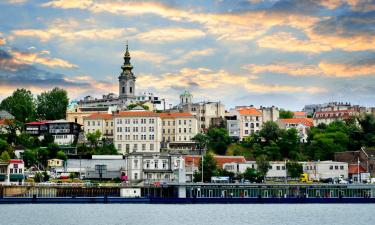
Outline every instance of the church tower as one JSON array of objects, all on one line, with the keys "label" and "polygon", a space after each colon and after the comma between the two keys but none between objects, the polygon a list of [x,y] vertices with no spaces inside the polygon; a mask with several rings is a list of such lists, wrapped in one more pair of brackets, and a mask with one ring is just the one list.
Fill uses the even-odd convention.
[{"label": "church tower", "polygon": [[128,43],[126,46],[126,51],[124,55],[124,64],[121,66],[122,72],[118,78],[119,80],[119,98],[121,102],[121,103],[125,104],[133,101],[136,99],[135,94],[135,82],[136,78],[133,73],[132,71],[133,67],[130,62],[131,56],[130,58],[130,54],[128,50]]}]

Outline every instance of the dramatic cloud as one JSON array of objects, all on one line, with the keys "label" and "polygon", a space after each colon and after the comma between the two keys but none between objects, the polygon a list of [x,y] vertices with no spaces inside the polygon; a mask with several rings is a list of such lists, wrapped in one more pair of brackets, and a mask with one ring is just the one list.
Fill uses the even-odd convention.
[{"label": "dramatic cloud", "polygon": [[65,60],[57,58],[51,58],[45,55],[47,55],[51,54],[47,51],[33,52],[21,52],[12,50],[10,52],[16,61],[27,64],[35,64],[35,63],[44,65],[50,67],[58,67],[71,68],[75,68],[78,66]]},{"label": "dramatic cloud", "polygon": [[341,77],[347,77],[370,76],[375,76],[375,60],[366,60],[361,62],[353,63],[334,63],[326,61],[321,61],[318,65],[310,64],[311,65],[301,64],[279,63],[256,65],[258,64],[250,64],[243,67],[245,69],[249,70],[250,73],[257,74],[269,73],[284,74],[294,76],[318,76]]},{"label": "dramatic cloud", "polygon": [[159,29],[156,29],[141,33],[135,36],[135,38],[141,41],[148,42],[152,42],[156,43],[161,42],[165,42],[183,40],[204,37],[205,35],[206,34],[202,31],[197,29],[175,28],[163,28]]},{"label": "dramatic cloud", "polygon": [[179,64],[183,64],[189,61],[189,60],[193,60],[200,57],[204,56],[208,56],[213,54],[215,50],[211,48],[207,48],[209,49],[194,50],[184,53],[183,53],[181,57],[175,60],[171,60],[170,59],[169,64],[173,64],[177,65]]},{"label": "dramatic cloud", "polygon": [[149,52],[148,51],[144,51],[134,50],[136,51],[131,51],[131,57],[138,60],[148,61],[156,63],[161,63],[167,59],[167,57],[161,54]]}]

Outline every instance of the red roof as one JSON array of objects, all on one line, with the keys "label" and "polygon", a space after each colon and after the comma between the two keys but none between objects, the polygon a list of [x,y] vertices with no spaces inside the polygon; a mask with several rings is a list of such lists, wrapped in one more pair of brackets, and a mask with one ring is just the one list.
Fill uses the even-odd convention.
[{"label": "red roof", "polygon": [[[219,156],[215,155],[214,158],[217,163],[217,167],[220,168],[222,168],[224,163],[234,163],[232,162],[241,163],[245,163],[246,161],[245,157],[243,156]],[[194,165],[194,166],[198,167],[201,159],[201,156],[199,155],[187,155],[189,156],[184,156],[185,164],[186,165],[192,165],[194,161]]]},{"label": "red roof", "polygon": [[255,115],[259,116],[261,115],[260,111],[259,111],[255,108],[242,108],[244,109],[239,109],[238,112],[242,115]]},{"label": "red roof", "polygon": [[115,115],[115,116],[122,117],[158,117],[158,113],[147,111],[122,111],[116,114]]},{"label": "red roof", "polygon": [[182,117],[190,117],[194,116],[190,113],[186,112],[178,112],[174,113],[159,113],[159,116],[162,118],[167,118]]},{"label": "red roof", "polygon": [[95,113],[90,115],[86,117],[84,118],[86,119],[112,119],[113,117],[113,115],[112,114],[104,113]]},{"label": "red roof", "polygon": [[16,164],[22,164],[25,162],[23,160],[19,159],[11,159],[10,158],[9,163]]},{"label": "red roof", "polygon": [[49,122],[48,120],[43,120],[41,121],[35,121],[27,123],[25,124],[28,125],[38,125],[45,124]]},{"label": "red roof", "polygon": [[306,116],[306,113],[302,111],[298,111],[294,112],[294,114],[295,118],[297,116],[301,117],[302,116]]},{"label": "red roof", "polygon": [[287,124],[302,124],[306,126],[310,126],[309,127],[313,126],[313,119],[311,118],[290,118],[288,119],[280,119],[281,122]]},{"label": "red roof", "polygon": [[[349,165],[348,166],[348,174],[357,174],[358,172],[358,165],[356,164],[351,164]],[[359,173],[363,173],[367,171],[360,165],[359,166]]]}]

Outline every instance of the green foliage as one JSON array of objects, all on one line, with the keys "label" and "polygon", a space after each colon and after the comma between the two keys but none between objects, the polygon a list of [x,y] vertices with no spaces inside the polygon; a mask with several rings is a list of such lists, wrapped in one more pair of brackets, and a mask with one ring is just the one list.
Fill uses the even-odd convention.
[{"label": "green foliage", "polygon": [[217,176],[229,177],[230,181],[231,180],[235,177],[235,174],[234,173],[221,168],[217,170],[216,175]]},{"label": "green foliage", "polygon": [[56,158],[58,151],[60,151],[60,147],[56,144],[54,143],[50,143],[47,148],[48,155],[49,159]]},{"label": "green foliage", "polygon": [[10,159],[9,153],[7,151],[3,151],[0,156],[0,161],[3,161],[8,162]]},{"label": "green foliage", "polygon": [[16,89],[18,90],[14,91],[12,95],[6,98],[2,101],[0,105],[0,109],[3,109],[7,111],[13,115],[17,121],[19,121],[23,123],[34,120],[35,118],[35,104],[33,96],[31,92],[25,89]]},{"label": "green foliage", "polygon": [[252,168],[247,168],[243,174],[242,173],[243,178],[250,181],[251,182],[259,182],[261,181],[261,177],[260,173],[256,170]]},{"label": "green foliage", "polygon": [[282,119],[292,118],[294,117],[294,113],[293,112],[288,110],[280,109],[279,114],[279,118]]},{"label": "green foliage", "polygon": [[32,148],[39,147],[40,144],[39,139],[36,138],[27,133],[21,133],[17,138],[17,144],[18,144],[26,148]]},{"label": "green foliage", "polygon": [[37,172],[36,174],[35,172],[34,181],[34,182],[38,183],[43,182],[43,178],[44,180],[43,175],[43,174],[39,172]]},{"label": "green foliage", "polygon": [[43,171],[42,176],[44,177],[42,178],[44,182],[48,182],[50,178],[50,177],[46,171]]},{"label": "green foliage", "polygon": [[140,106],[144,109],[147,110],[149,110],[149,106],[141,104],[131,104],[127,106],[127,109],[130,110],[134,109],[135,107]]},{"label": "green foliage", "polygon": [[62,151],[61,150],[57,152],[56,157],[58,159],[60,159],[66,161],[67,159],[67,158],[66,154]]},{"label": "green foliage", "polygon": [[288,176],[292,178],[296,178],[301,177],[299,176],[303,173],[303,169],[301,164],[297,162],[291,161],[293,162],[287,162],[286,166],[287,170]]},{"label": "green foliage", "polygon": [[197,149],[200,150],[205,150],[208,144],[208,140],[209,142],[207,135],[200,133],[196,134],[192,139],[196,144],[197,145]]},{"label": "green foliage", "polygon": [[3,135],[7,138],[6,139],[7,142],[12,144],[17,142],[17,134],[22,131],[23,124],[20,122],[19,121],[10,119],[6,119],[5,121],[5,125],[4,127],[6,131],[6,135]]},{"label": "green foliage", "polygon": [[[217,173],[217,165],[215,160],[212,154],[208,153],[206,153],[203,159],[203,178],[204,182],[209,182],[211,181],[211,177],[216,175]],[[201,179],[202,169],[202,162],[200,159],[199,166],[199,171],[194,173],[194,182],[200,182],[202,178]]]},{"label": "green foliage", "polygon": [[49,120],[53,120],[64,119],[66,114],[66,110],[69,103],[66,90],[55,87],[50,91],[41,93],[41,94],[37,96],[37,109],[36,107],[37,114],[39,119]]},{"label": "green foliage", "polygon": [[50,144],[54,143],[54,137],[53,135],[49,133],[45,133],[43,136],[43,140],[41,141],[41,145],[45,147],[46,147]]},{"label": "green foliage", "polygon": [[86,136],[87,139],[90,143],[91,147],[97,148],[95,147],[97,147],[99,142],[102,135],[100,131],[98,130],[94,131],[96,132],[87,133]]},{"label": "green foliage", "polygon": [[229,136],[228,132],[229,131],[224,128],[210,128],[207,133],[208,141],[208,147],[214,151],[216,153],[220,155],[225,155],[228,146],[231,142],[231,140]]},{"label": "green foliage", "polygon": [[257,170],[259,174],[259,176],[263,178],[263,181],[269,169],[270,165],[270,164],[266,156],[259,156],[256,161],[257,165]]},{"label": "green foliage", "polygon": [[36,150],[25,150],[23,154],[23,159],[26,167],[28,168],[38,163],[37,162]]}]

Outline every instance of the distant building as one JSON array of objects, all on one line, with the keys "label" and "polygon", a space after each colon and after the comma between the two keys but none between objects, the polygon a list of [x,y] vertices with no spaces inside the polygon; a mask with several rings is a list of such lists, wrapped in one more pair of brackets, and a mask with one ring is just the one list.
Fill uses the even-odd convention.
[{"label": "distant building", "polygon": [[225,113],[225,106],[219,102],[215,102],[207,101],[195,103],[192,102],[193,98],[192,94],[187,91],[180,95],[180,104],[176,106],[169,111],[174,112],[188,112],[197,117],[199,132],[206,132],[209,127],[213,125],[217,125],[218,119],[224,119]]},{"label": "distant building", "polygon": [[119,107],[115,106],[110,106],[90,107],[82,107],[76,104],[69,106],[66,113],[66,120],[69,122],[74,122],[80,124],[82,127],[84,124],[84,118],[89,116],[92,114],[112,114],[112,112],[117,111]]},{"label": "distant building", "polygon": [[[268,162],[270,163],[269,169],[266,175],[266,178],[286,178],[286,172],[287,174],[285,161],[272,161]],[[236,174],[241,174],[245,172],[248,168],[251,169],[257,169],[257,165],[256,161],[247,161],[243,163],[235,163],[237,162],[223,164],[222,169],[232,172]]]},{"label": "distant building", "polygon": [[56,120],[52,121],[40,121],[30,122],[25,124],[25,132],[33,136],[38,137],[41,141],[46,133],[52,134],[54,138],[54,142],[59,145],[69,145],[73,143],[77,139],[79,134],[81,131],[81,125],[77,123],[71,122],[64,120]]},{"label": "distant building", "polygon": [[308,174],[309,178],[313,180],[320,180],[330,178],[340,178],[347,179],[348,177],[348,163],[344,162],[330,161],[316,161],[314,162],[302,162],[303,170],[303,172]]},{"label": "distant building", "polygon": [[195,143],[192,139],[198,132],[198,122],[196,117],[190,113],[186,112],[177,112],[173,113],[158,113],[162,121],[162,148],[182,150],[191,150],[195,148]]},{"label": "distant building", "polygon": [[95,113],[95,114],[88,115],[90,116],[84,118],[84,131],[86,136],[89,133],[93,133],[97,131],[101,131],[102,137],[107,139],[111,141],[113,141],[114,127],[113,114]]},{"label": "distant building", "polygon": [[262,105],[259,109],[260,113],[261,111],[262,118],[262,122],[264,123],[270,121],[276,122],[279,118],[279,110],[278,108],[274,106],[270,107],[262,107]]},{"label": "distant building", "polygon": [[23,182],[25,177],[24,175],[25,169],[24,165],[24,161],[20,159],[12,159],[7,162],[0,161],[0,184],[3,183],[14,183],[18,184]]},{"label": "distant building", "polygon": [[316,126],[322,123],[325,124],[330,124],[331,122],[338,121],[343,121],[348,119],[359,115],[359,113],[353,110],[338,110],[334,111],[319,111],[314,113],[313,120],[314,126]]},{"label": "distant building", "polygon": [[232,109],[226,116],[227,124],[227,128],[229,132],[229,136],[235,139],[242,140],[251,135],[251,134],[260,130],[263,123],[263,118],[261,112],[257,109],[253,107],[249,107],[245,108]]},{"label": "distant building", "polygon": [[373,177],[375,176],[375,150],[365,149],[367,148],[362,148],[362,149],[355,151],[335,152],[334,157],[335,161],[345,162],[349,164],[350,165],[354,164],[358,164],[358,160],[360,165],[360,166]]},{"label": "distant building", "polygon": [[300,138],[300,142],[304,143],[305,141],[306,143],[308,135],[308,131],[313,125],[313,119],[311,118],[291,118],[289,119],[279,119],[277,122],[280,128],[285,129],[295,128],[297,131]]}]

